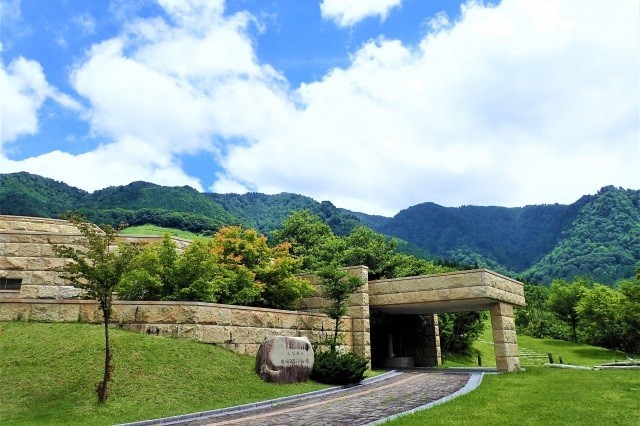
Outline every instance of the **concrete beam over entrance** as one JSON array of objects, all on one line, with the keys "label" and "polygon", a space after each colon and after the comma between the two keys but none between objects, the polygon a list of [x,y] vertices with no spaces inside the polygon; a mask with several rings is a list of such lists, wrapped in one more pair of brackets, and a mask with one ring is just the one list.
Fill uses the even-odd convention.
[{"label": "concrete beam over entrance", "polygon": [[394,314],[420,314],[486,310],[490,310],[495,303],[504,303],[514,306],[525,306],[525,301],[522,283],[486,269],[473,270],[404,278],[369,281],[369,305],[371,309]]}]

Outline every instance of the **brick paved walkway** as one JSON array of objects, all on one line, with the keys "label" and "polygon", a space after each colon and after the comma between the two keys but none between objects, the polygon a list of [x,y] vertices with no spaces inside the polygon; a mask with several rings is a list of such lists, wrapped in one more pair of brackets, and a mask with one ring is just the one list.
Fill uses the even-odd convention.
[{"label": "brick paved walkway", "polygon": [[400,413],[405,412],[450,395],[465,386],[470,378],[470,374],[447,374],[439,372],[427,372],[407,371],[396,376],[373,384],[358,386],[330,395],[323,395],[300,401],[294,401],[267,408],[252,410],[243,413],[229,414],[181,423],[189,425],[258,425],[263,426],[276,425],[280,426],[291,425],[364,425]]}]

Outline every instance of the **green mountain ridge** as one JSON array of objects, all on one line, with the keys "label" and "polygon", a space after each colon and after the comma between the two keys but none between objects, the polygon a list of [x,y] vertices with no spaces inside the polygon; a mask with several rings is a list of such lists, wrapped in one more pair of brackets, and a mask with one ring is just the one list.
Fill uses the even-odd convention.
[{"label": "green mountain ridge", "polygon": [[68,210],[79,211],[96,223],[140,225],[151,224],[207,234],[213,233],[222,226],[239,224],[257,229],[266,235],[279,228],[283,220],[293,211],[306,209],[319,216],[340,236],[363,224],[380,233],[401,239],[400,250],[420,256],[456,262],[463,265],[486,267],[502,273],[536,283],[547,283],[556,278],[570,279],[577,275],[586,275],[607,284],[631,276],[640,263],[640,191],[609,186],[601,189],[596,195],[586,195],[570,205],[552,204],[511,208],[492,206],[466,206],[451,208],[428,202],[406,208],[393,217],[377,216],[338,208],[328,201],[319,202],[302,195],[287,193],[268,195],[259,193],[235,194],[200,193],[191,187],[167,187],[144,182],[134,182],[128,185],[111,187],[90,193],[50,179],[23,172],[10,174],[0,174],[0,213],[46,217],[56,217]]}]

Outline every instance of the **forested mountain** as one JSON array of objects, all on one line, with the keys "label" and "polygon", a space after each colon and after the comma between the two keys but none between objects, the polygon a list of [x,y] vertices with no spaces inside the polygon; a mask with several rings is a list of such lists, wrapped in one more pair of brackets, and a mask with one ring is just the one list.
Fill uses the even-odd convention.
[{"label": "forested mountain", "polygon": [[96,223],[110,223],[116,225],[123,222],[133,225],[148,223],[203,233],[212,233],[224,225],[239,224],[255,228],[266,234],[280,227],[283,220],[296,210],[309,210],[324,220],[337,235],[345,235],[363,223],[378,232],[404,240],[400,247],[403,251],[471,266],[476,265],[486,267],[533,282],[547,283],[556,278],[571,278],[576,275],[586,275],[605,283],[631,276],[640,262],[640,191],[606,187],[595,195],[588,195],[569,205],[538,205],[516,208],[465,206],[450,209],[433,203],[423,203],[403,210],[392,218],[370,215],[337,208],[328,201],[318,202],[308,197],[287,193],[268,195],[258,193],[238,194],[202,194],[189,187],[166,187],[143,182],[137,182],[89,193],[56,181],[27,173],[0,174],[0,214],[10,214],[55,217],[68,210],[78,210]]},{"label": "forested mountain", "polygon": [[343,212],[328,201],[318,202],[309,197],[288,193],[282,193],[274,195],[268,195],[259,193],[235,194],[223,194],[207,193],[205,195],[221,205],[230,213],[241,220],[245,225],[257,229],[263,233],[268,234],[272,231],[281,227],[283,222],[293,211],[302,210],[308,210],[318,216],[331,227],[332,231],[337,235],[346,235],[356,227],[362,224],[355,215]]},{"label": "forested mountain", "polygon": [[201,193],[190,187],[167,187],[145,182],[136,182],[123,186],[110,187],[90,193],[71,187],[65,183],[23,172],[10,174],[0,174],[0,214],[23,215],[54,218],[69,210],[78,211],[95,223],[117,225],[124,223],[131,225],[151,224],[208,234],[215,232],[223,226],[239,224],[257,229],[266,234],[280,227],[283,220],[296,210],[309,210],[324,220],[337,235],[345,235],[361,223],[355,216],[342,213],[328,201],[318,202],[308,197],[285,193],[274,195],[251,193],[242,195]]},{"label": "forested mountain", "polygon": [[373,226],[378,232],[402,238],[435,255],[464,262],[480,260],[492,260],[513,271],[522,271],[534,264],[552,249],[560,239],[562,230],[569,224],[582,205],[589,201],[590,197],[584,197],[577,202],[568,206],[560,204],[528,206],[519,208],[464,206],[457,208],[450,208],[431,203],[420,204],[404,210],[380,226]]},{"label": "forested mountain", "polygon": [[40,217],[56,217],[60,214],[70,209],[75,209],[83,198],[88,194],[87,192],[67,185],[61,182],[24,172],[9,174],[0,174],[0,212],[4,214],[25,215]]},{"label": "forested mountain", "polygon": [[640,191],[617,189],[613,187],[607,187],[602,189],[592,201],[584,206],[563,233],[561,241],[547,254],[523,275],[533,282],[548,281],[550,277],[559,277],[569,279],[578,275],[588,276],[602,283],[610,283],[621,277],[632,277],[640,260]]},{"label": "forested mountain", "polygon": [[618,279],[631,276],[640,263],[640,191],[609,187],[602,188],[596,195],[588,195],[569,205],[536,205],[517,208],[466,206],[449,208],[430,203],[419,204],[404,210],[385,221],[375,217],[360,216],[361,220],[376,231],[401,238],[436,256],[466,265],[478,264],[511,275],[517,275],[532,282],[548,283],[555,278],[571,278],[578,275],[585,275],[604,283],[611,283]]}]

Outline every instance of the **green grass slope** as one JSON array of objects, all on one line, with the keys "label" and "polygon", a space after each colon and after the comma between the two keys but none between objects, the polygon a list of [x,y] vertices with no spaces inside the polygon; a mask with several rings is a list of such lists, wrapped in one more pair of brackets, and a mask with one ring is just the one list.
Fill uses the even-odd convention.
[{"label": "green grass slope", "polygon": [[121,230],[118,234],[127,235],[147,235],[162,236],[167,233],[173,236],[190,240],[205,237],[195,233],[174,228],[168,228],[150,224],[145,224],[147,225],[130,226]]},{"label": "green grass slope", "polygon": [[[553,354],[556,364],[561,355],[565,364],[592,366],[608,362],[625,360],[625,353],[583,344],[518,335],[521,365],[526,369],[522,372],[496,375],[485,375],[481,384],[477,389],[450,402],[391,421],[388,425],[480,425],[640,425],[640,370],[582,370],[554,369],[542,366],[548,361],[547,353]],[[489,325],[475,344],[474,349],[481,352],[484,366],[495,366],[491,329]],[[451,355],[445,361],[445,366],[475,366],[477,362],[476,356]]]},{"label": "green grass slope", "polygon": [[99,325],[7,322],[0,324],[0,352],[3,358],[0,372],[0,424],[81,424],[102,425],[134,421],[213,409],[264,400],[323,388],[327,386],[311,382],[293,385],[266,384],[253,372],[254,358],[237,354],[219,347],[184,340],[142,335],[116,329],[112,330],[114,374],[110,385],[110,395],[106,405],[100,406],[92,389],[101,378],[104,341],[103,330]]}]

